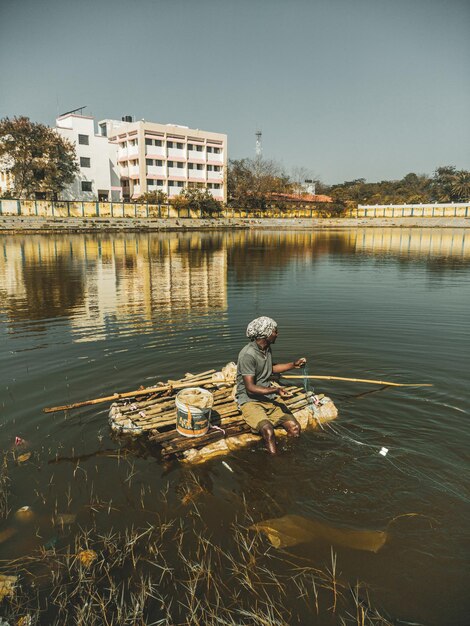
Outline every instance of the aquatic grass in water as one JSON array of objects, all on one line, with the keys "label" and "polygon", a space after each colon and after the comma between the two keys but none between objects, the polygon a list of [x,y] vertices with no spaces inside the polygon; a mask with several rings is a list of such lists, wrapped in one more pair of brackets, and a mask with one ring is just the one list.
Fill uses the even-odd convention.
[{"label": "aquatic grass in water", "polygon": [[390,623],[376,611],[370,609],[365,588],[358,583],[353,593],[337,578],[336,555],[332,552],[330,565],[321,570],[301,563],[302,559],[286,553],[272,551],[261,535],[247,530],[253,521],[248,514],[232,527],[229,546],[223,548],[210,540],[208,528],[194,505],[188,516],[166,520],[155,520],[155,524],[146,528],[100,534],[94,529],[81,530],[75,535],[73,544],[62,550],[44,550],[2,566],[18,576],[19,580],[14,596],[4,599],[3,614],[6,620],[31,619],[30,624],[93,626],[102,624],[120,626],[124,624],[159,625],[188,625],[286,626],[293,623],[370,625]]},{"label": "aquatic grass in water", "polygon": [[2,459],[0,459],[0,517],[4,519],[8,516],[10,510],[9,507],[9,485],[10,481],[8,473],[8,453],[4,453]]}]

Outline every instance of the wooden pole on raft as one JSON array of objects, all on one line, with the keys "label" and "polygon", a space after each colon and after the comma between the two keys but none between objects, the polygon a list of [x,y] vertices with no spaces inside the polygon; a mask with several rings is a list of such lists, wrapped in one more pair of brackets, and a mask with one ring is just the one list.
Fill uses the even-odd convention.
[{"label": "wooden pole on raft", "polygon": [[[110,396],[103,397],[61,406],[44,408],[43,412],[48,413],[78,408],[106,402],[112,402],[120,399],[144,395],[188,387],[210,384],[233,384],[233,381],[223,380],[213,380],[212,377],[203,379],[204,373],[187,382],[179,382],[122,393],[116,393]],[[299,375],[280,375],[286,379],[312,379],[333,380],[354,382],[376,384],[399,387],[409,386],[415,387],[434,386],[431,384],[410,384],[396,383],[385,381],[351,378],[330,376],[312,375],[305,376]]]},{"label": "wooden pole on raft", "polygon": [[287,375],[281,374],[282,377],[288,379],[312,379],[333,380],[355,382],[377,384],[389,386],[394,386],[398,387],[409,386],[416,387],[433,386],[433,384],[425,383],[427,384],[407,384],[390,382],[377,380],[363,379],[340,377],[332,376],[310,375],[305,376],[299,375]]},{"label": "wooden pole on raft", "polygon": [[[193,387],[208,384],[213,384],[212,378],[203,379],[195,378],[191,381],[158,386],[122,393],[116,393],[110,396],[103,397],[79,402],[67,405],[52,407],[47,407],[43,409],[44,414],[64,410],[68,410],[85,406],[93,405],[105,402],[111,402],[119,399],[144,395],[148,395],[153,393],[172,390],[175,389],[182,389],[188,387]],[[214,381],[218,383],[225,381]]]}]

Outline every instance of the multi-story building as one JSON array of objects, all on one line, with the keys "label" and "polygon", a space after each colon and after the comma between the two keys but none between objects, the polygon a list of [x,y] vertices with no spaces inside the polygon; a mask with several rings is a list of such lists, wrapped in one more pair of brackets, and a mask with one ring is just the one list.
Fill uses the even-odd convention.
[{"label": "multi-story building", "polygon": [[203,131],[173,124],[161,124],[142,121],[131,122],[129,117],[125,117],[122,121],[106,120],[99,122],[100,129],[117,148],[117,160],[122,189],[123,199],[135,199],[144,193],[159,190],[165,192],[170,198],[181,193],[184,188],[195,187],[208,190],[218,200],[225,202],[227,198],[226,181],[227,151],[227,136],[223,134]]},{"label": "multi-story building", "polygon": [[62,199],[82,200],[121,201],[121,185],[117,167],[116,146],[110,142],[106,136],[95,133],[94,118],[74,113],[67,113],[56,119],[56,132],[61,136],[75,145],[79,167],[79,172],[74,182],[61,193]]},{"label": "multi-story building", "polygon": [[[227,138],[225,134],[214,133],[172,124],[161,124],[133,120],[129,115],[119,120],[106,119],[99,122],[99,134],[95,132],[95,118],[72,111],[57,117],[55,131],[75,145],[80,170],[75,180],[61,194],[61,200],[91,200],[110,201],[135,200],[144,193],[161,190],[171,198],[181,193],[184,188],[194,187],[208,190],[215,199],[225,202],[227,198],[226,181],[227,149]],[[0,193],[12,188],[12,179],[6,168],[0,166]]]}]

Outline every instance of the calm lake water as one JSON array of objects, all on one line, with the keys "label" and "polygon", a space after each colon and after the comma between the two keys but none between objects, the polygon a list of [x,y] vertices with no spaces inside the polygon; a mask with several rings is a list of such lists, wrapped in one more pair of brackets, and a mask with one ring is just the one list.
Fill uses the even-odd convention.
[{"label": "calm lake water", "polygon": [[[26,439],[33,456],[23,464],[9,463],[11,513],[0,529],[16,528],[16,534],[0,544],[1,560],[25,556],[44,545],[67,546],[77,530],[93,524],[102,532],[154,523],[153,511],[184,517],[189,509],[181,504],[181,488],[191,479],[204,487],[196,505],[216,541],[223,544],[243,509],[256,521],[293,513],[343,528],[388,530],[389,540],[377,554],[336,547],[338,572],[342,581],[353,586],[358,579],[368,585],[370,602],[393,620],[451,626],[469,624],[470,490],[469,361],[470,235],[462,229],[367,229],[335,232],[239,232],[91,235],[19,235],[0,238],[1,441],[3,450],[13,450],[15,435]],[[261,314],[277,319],[280,334],[274,349],[275,361],[307,356],[309,373],[414,383],[432,383],[433,387],[384,389],[370,385],[317,381],[315,390],[332,396],[340,412],[332,430],[304,433],[300,440],[282,442],[278,457],[268,457],[261,444],[226,457],[233,474],[217,459],[192,469],[162,462],[153,450],[112,437],[107,422],[107,404],[67,413],[43,414],[41,408],[92,398],[225,365],[234,359],[245,342],[246,323]],[[315,568],[330,566],[330,544],[319,539],[289,551]],[[75,525],[59,535],[50,520],[54,511],[77,514]],[[19,525],[12,513],[24,504],[33,507],[34,523]],[[283,602],[296,615],[296,597],[287,597]],[[382,445],[389,449],[387,457],[379,454]]]}]

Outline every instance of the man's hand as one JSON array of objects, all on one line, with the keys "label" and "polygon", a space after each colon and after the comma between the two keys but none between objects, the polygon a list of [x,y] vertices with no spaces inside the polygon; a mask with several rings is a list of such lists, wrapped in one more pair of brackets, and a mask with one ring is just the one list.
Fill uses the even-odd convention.
[{"label": "man's hand", "polygon": [[306,365],[307,361],[306,358],[302,357],[294,361],[294,367],[298,369]]},{"label": "man's hand", "polygon": [[292,394],[286,389],[282,387],[279,387],[278,390],[278,395],[282,398],[288,398],[292,397]]}]

